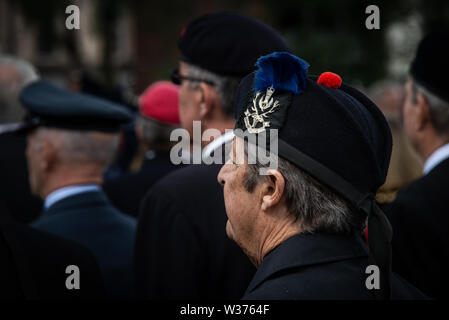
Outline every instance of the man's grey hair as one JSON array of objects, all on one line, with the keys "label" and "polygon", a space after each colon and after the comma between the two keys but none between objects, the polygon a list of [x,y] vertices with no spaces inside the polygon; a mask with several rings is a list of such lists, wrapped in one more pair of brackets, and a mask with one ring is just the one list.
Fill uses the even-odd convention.
[{"label": "man's grey hair", "polygon": [[38,79],[38,75],[35,68],[31,64],[24,60],[14,57],[0,55],[0,123],[17,122],[21,121],[24,114],[24,111],[20,104],[19,99],[20,92],[29,83]]},{"label": "man's grey hair", "polygon": [[98,132],[54,129],[52,128],[39,128],[37,133],[38,137],[38,145],[34,146],[39,149],[39,143],[44,140],[49,141],[57,150],[59,161],[65,164],[81,165],[86,164],[97,164],[104,168],[110,165],[115,156],[118,148],[119,140],[118,134],[109,134]]},{"label": "man's grey hair", "polygon": [[424,87],[418,83],[412,78],[412,101],[415,105],[417,102],[417,96],[419,93],[424,96],[429,106],[430,111],[430,115],[432,123],[437,133],[449,139],[449,102],[442,99],[428,90]]},{"label": "man's grey hair", "polygon": [[[241,78],[235,77],[221,76],[197,66],[196,65],[186,64],[186,71],[189,77],[192,77],[196,78],[210,81],[214,83],[220,102],[223,114],[229,117],[234,117],[233,102],[234,97]],[[199,86],[199,82],[195,81],[189,81],[191,88],[195,89]]]},{"label": "man's grey hair", "polygon": [[170,148],[177,142],[170,141],[170,135],[172,131],[178,127],[178,126],[162,123],[142,116],[138,116],[136,122],[136,126],[141,126],[144,141],[149,149],[158,152],[169,152]]},{"label": "man's grey hair", "polygon": [[[330,189],[302,170],[298,168],[285,159],[279,158],[277,170],[281,173],[285,181],[284,194],[289,213],[295,217],[295,221],[299,220],[302,229],[306,232],[323,232],[343,234],[361,234],[365,226],[366,218],[366,214],[358,211],[344,199],[335,192]],[[255,164],[248,164],[244,179],[244,187],[250,194],[263,179],[268,179],[269,176],[259,174],[259,170],[265,166],[258,162]],[[247,143],[245,141],[245,155],[248,155]]]}]

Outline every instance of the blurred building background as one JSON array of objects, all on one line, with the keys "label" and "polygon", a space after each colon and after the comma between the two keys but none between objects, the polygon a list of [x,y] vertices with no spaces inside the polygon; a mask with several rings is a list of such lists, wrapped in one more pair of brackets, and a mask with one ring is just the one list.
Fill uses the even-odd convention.
[{"label": "blurred building background", "polygon": [[[68,84],[81,71],[87,71],[91,76],[101,80],[108,86],[127,86],[135,93],[140,93],[151,81],[167,78],[170,70],[176,66],[178,55],[176,43],[180,30],[194,17],[209,12],[220,10],[230,10],[245,13],[263,20],[281,31],[290,42],[298,55],[305,58],[311,65],[310,73],[318,73],[328,70],[333,70],[341,74],[345,80],[367,87],[379,80],[387,78],[399,79],[405,75],[415,47],[422,34],[429,30],[436,29],[449,23],[449,2],[445,0],[420,0],[362,1],[358,0],[340,1],[325,0],[307,1],[285,0],[246,1],[232,0],[169,0],[165,1],[75,0],[42,0],[38,1],[22,0],[0,0],[0,52],[25,58],[34,64],[44,77]],[[366,30],[365,25],[365,8],[370,4],[377,4],[380,9],[381,30]],[[75,3],[80,9],[81,30],[66,30],[65,25],[65,7]]]},{"label": "blurred building background", "polygon": [[[51,80],[71,89],[96,94],[131,106],[136,105],[136,98],[152,82],[169,78],[170,72],[177,67],[178,53],[177,40],[182,29],[195,17],[210,12],[225,10],[240,12],[258,18],[271,25],[283,34],[292,46],[296,54],[309,62],[311,75],[330,70],[341,75],[343,80],[357,86],[370,95],[385,113],[392,129],[394,141],[394,147],[389,176],[383,190],[383,200],[390,201],[398,190],[421,174],[421,164],[408,143],[401,126],[402,86],[419,40],[427,32],[449,27],[449,0],[402,0],[378,1],[350,0],[345,1],[323,0],[306,1],[290,0],[211,0],[168,0],[164,1],[114,0],[0,0],[0,54],[16,56],[30,61],[39,71],[42,77]],[[80,10],[80,30],[67,30],[65,25],[67,5],[76,4]],[[366,7],[373,4],[380,8],[380,30],[369,30],[365,27]],[[122,154],[133,156],[134,152],[132,148]]]}]

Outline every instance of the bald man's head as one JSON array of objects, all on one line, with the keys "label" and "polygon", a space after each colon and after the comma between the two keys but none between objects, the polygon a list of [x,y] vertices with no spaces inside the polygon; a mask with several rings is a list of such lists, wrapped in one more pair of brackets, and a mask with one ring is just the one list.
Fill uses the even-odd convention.
[{"label": "bald man's head", "polygon": [[21,121],[24,113],[23,108],[20,107],[19,96],[22,89],[29,83],[38,79],[38,75],[34,67],[29,63],[21,59],[9,56],[4,56],[0,55],[0,124],[5,123],[17,122]]}]

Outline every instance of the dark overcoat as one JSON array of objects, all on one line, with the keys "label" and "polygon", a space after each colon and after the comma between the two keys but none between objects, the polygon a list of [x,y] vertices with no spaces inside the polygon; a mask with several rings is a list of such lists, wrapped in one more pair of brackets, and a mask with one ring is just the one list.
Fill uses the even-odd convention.
[{"label": "dark overcoat", "polygon": [[434,298],[448,298],[449,278],[446,273],[449,268],[449,158],[435,167],[427,174],[412,183],[399,193],[396,199],[390,204],[383,207],[391,223],[394,231],[392,240],[393,256],[393,270],[399,274],[426,294]]},{"label": "dark overcoat", "polygon": [[73,195],[56,202],[51,206],[32,224],[34,228],[51,233],[76,242],[91,250],[100,267],[105,284],[106,294],[113,298],[133,298],[133,271],[132,262],[136,225],[135,219],[120,212],[111,205],[103,192],[92,191]]},{"label": "dark overcoat", "polygon": [[240,299],[255,271],[249,260],[235,243],[227,237],[225,229],[227,218],[224,205],[223,190],[216,177],[222,165],[207,165],[201,164],[179,169],[160,180],[150,191],[143,202],[137,230],[135,258],[137,291],[139,297],[157,299]]},{"label": "dark overcoat", "polygon": [[[367,278],[374,273],[366,269],[371,263],[366,246],[361,237],[353,236],[315,233],[297,235],[288,239],[266,255],[247,289],[243,299],[254,300],[301,300],[305,299],[322,300],[367,300],[376,299],[375,289],[366,286]],[[427,299],[422,293],[402,279],[394,275],[392,281],[392,299]]]}]

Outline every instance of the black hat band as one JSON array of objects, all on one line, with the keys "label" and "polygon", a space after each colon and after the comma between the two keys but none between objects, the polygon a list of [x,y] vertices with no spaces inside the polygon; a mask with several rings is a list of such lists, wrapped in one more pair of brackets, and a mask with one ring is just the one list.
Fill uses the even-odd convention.
[{"label": "black hat band", "polygon": [[47,127],[61,129],[66,130],[89,131],[96,131],[110,133],[115,133],[119,131],[121,127],[122,123],[109,120],[90,118],[76,117],[66,118],[56,117],[40,116],[33,114],[28,114],[26,118],[25,122],[30,125],[26,126],[30,129],[38,127]]}]

